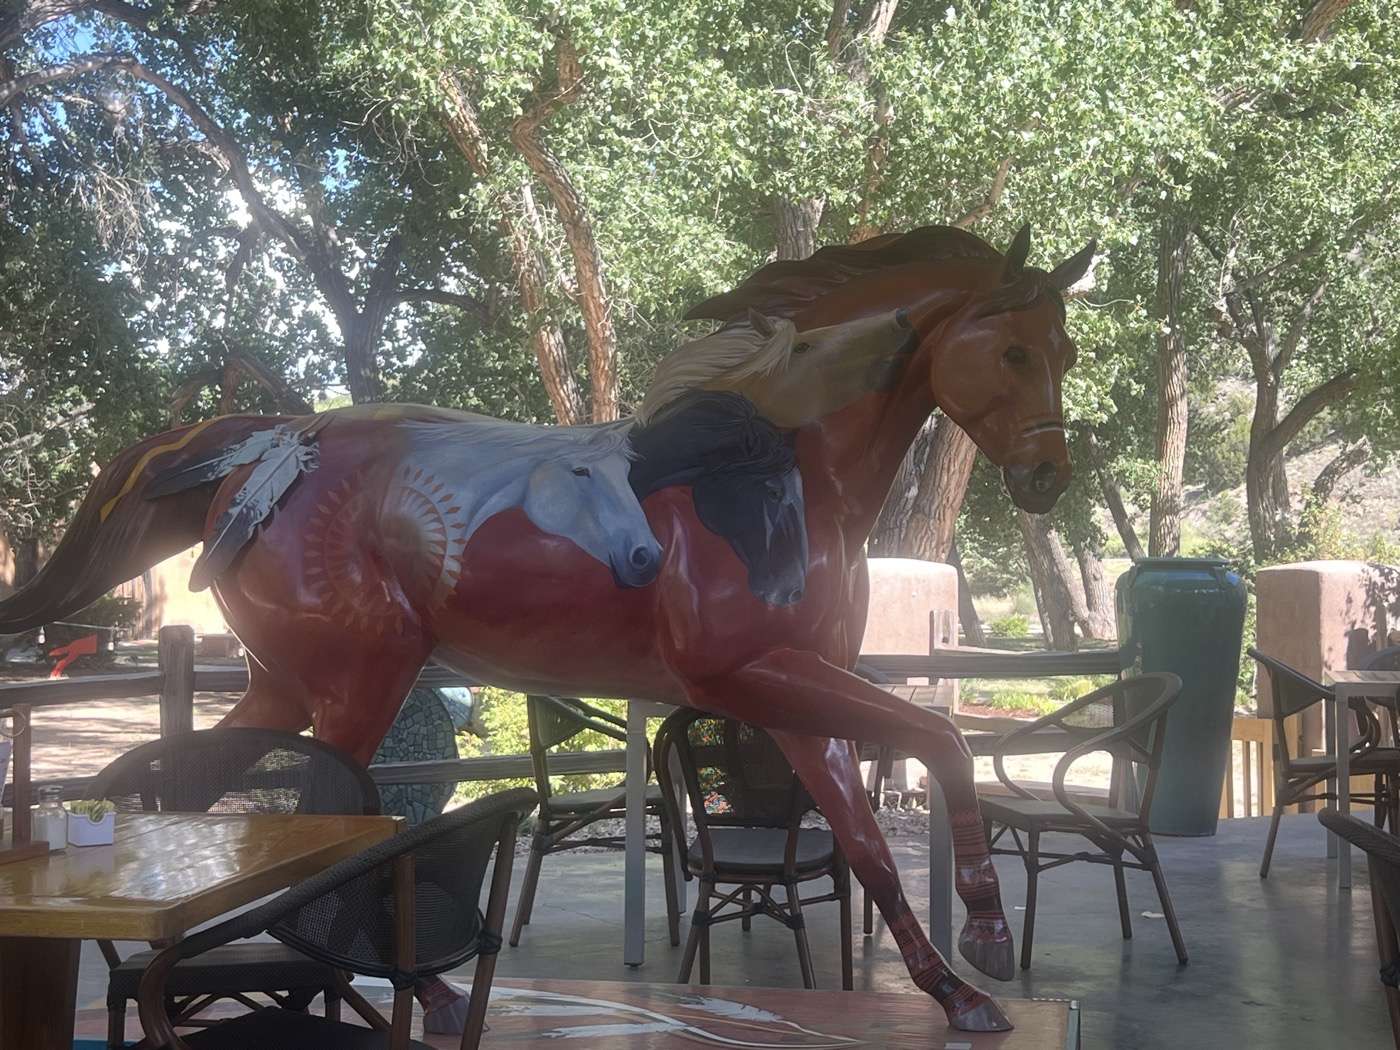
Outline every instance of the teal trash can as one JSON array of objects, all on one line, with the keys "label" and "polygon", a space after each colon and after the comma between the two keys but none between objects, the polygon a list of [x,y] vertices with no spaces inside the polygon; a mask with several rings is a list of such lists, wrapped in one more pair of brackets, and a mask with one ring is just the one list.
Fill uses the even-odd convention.
[{"label": "teal trash can", "polygon": [[1182,679],[1182,693],[1169,713],[1162,766],[1151,814],[1151,831],[1168,835],[1203,836],[1215,834],[1224,775],[1227,768],[1247,595],[1242,580],[1219,559],[1154,558],[1141,560],[1118,579],[1116,595],[1119,641],[1135,646],[1134,672],[1168,671]]}]

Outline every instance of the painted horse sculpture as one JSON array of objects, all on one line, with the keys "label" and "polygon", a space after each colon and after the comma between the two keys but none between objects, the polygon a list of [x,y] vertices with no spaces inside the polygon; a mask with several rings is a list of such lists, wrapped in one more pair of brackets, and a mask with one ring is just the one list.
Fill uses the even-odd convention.
[{"label": "painted horse sculpture", "polygon": [[[927,417],[939,406],[1001,467],[1012,499],[1030,512],[1048,511],[1070,479],[1061,412],[1061,380],[1074,357],[1061,296],[1092,262],[1092,245],[1049,272],[1026,266],[1030,231],[1022,230],[1005,254],[958,228],[929,227],[770,265],[690,313],[727,322],[717,333],[680,348],[660,366],[640,412],[640,425],[662,425],[693,391],[729,391],[791,440],[805,506],[805,575],[796,600],[771,602],[752,592],[749,569],[730,543],[703,523],[691,484],[665,485],[647,493],[640,506],[661,553],[654,579],[639,586],[618,586],[612,554],[605,561],[570,538],[571,524],[539,519],[509,500],[477,523],[467,543],[453,470],[466,451],[436,440],[432,456],[407,455],[408,438],[436,420],[466,432],[456,415],[387,405],[336,412],[315,436],[319,464],[288,487],[269,520],[213,583],[216,596],[249,654],[250,689],[227,719],[230,724],[304,728],[367,761],[429,655],[476,679],[526,691],[645,698],[692,706],[757,724],[772,732],[822,809],[855,873],[881,909],[917,986],[935,996],[957,1028],[996,1031],[1010,1026],[992,999],[959,978],[930,944],[903,895],[895,865],[869,806],[851,740],[893,744],[923,759],[943,787],[953,831],[956,888],[968,909],[958,948],[975,967],[1004,980],[1014,974],[1014,953],[977,807],[970,753],[950,720],[897,699],[853,674],[865,621],[868,584],[863,549],[901,460]],[[233,417],[162,435],[127,450],[98,478],[50,563],[30,586],[0,603],[0,632],[12,632],[69,613],[152,563],[205,537],[249,475],[246,463],[219,481],[153,500],[135,498],[155,473],[169,473],[279,422]]]}]

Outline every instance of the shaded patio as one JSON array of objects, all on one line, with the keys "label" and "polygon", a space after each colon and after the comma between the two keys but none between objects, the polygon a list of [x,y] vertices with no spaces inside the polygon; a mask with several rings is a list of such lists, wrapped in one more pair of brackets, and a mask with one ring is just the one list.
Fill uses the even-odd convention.
[{"label": "shaded patio", "polygon": [[[982,986],[1007,998],[1053,997],[1078,999],[1083,1010],[1084,1048],[1108,1050],[1178,1050],[1185,1047],[1269,1048],[1276,1050],[1386,1046],[1389,1029],[1376,972],[1374,937],[1363,864],[1358,864],[1358,885],[1350,895],[1337,891],[1334,864],[1325,860],[1322,830],[1313,816],[1285,816],[1270,879],[1256,875],[1268,822],[1260,819],[1223,821],[1214,838],[1158,840],[1191,955],[1190,965],[1178,969],[1162,919],[1143,915],[1157,906],[1147,874],[1128,872],[1135,935],[1131,943],[1120,940],[1110,871],[1076,865],[1043,874],[1033,969],[1013,982]],[[552,857],[544,869],[533,919],[517,949],[502,949],[497,978],[672,982],[681,956],[666,937],[659,859],[649,858],[647,964],[633,971],[622,964],[622,862],[616,853],[574,853]],[[801,987],[791,935],[774,922],[756,920],[751,934],[724,927],[712,938],[714,985]],[[856,939],[856,990],[910,993],[911,989],[894,943],[878,920],[874,937]],[[839,990],[835,907],[821,905],[808,915],[819,990]],[[927,840],[913,834],[891,841],[916,913],[927,905]],[[94,945],[85,945],[78,1003],[99,1026],[106,968]],[[998,857],[1008,914],[1017,928],[1025,874],[1016,861]],[[512,906],[522,872],[518,864]]]}]

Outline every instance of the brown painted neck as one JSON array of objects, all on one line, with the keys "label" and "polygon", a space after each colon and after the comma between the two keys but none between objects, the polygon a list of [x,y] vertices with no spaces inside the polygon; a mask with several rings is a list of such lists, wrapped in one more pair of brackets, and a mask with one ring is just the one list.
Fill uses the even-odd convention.
[{"label": "brown painted neck", "polygon": [[809,426],[799,437],[798,452],[804,467],[804,483],[810,502],[815,496],[825,512],[842,518],[845,533],[852,543],[862,543],[873,527],[905,455],[936,405],[927,380],[926,354],[920,351],[908,365],[904,381],[893,391],[872,393]]}]

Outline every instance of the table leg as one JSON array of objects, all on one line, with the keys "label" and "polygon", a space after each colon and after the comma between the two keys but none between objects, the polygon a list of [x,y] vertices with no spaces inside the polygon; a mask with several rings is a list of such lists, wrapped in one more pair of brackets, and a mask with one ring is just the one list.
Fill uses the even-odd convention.
[{"label": "table leg", "polygon": [[[1336,704],[1326,702],[1322,705],[1324,722],[1324,748],[1327,754],[1334,757],[1338,755],[1336,729],[1338,708]],[[1338,855],[1338,835],[1327,829],[1325,836],[1326,856],[1330,859],[1335,859]],[[1335,795],[1338,783],[1334,777],[1329,777],[1324,784],[1327,792]]]},{"label": "table leg", "polygon": [[645,803],[646,773],[646,713],[640,704],[628,704],[626,741],[624,927],[624,963],[630,966],[641,966],[645,958]]},{"label": "table leg", "polygon": [[74,1030],[77,983],[81,941],[68,939],[0,937],[0,1047],[30,1050],[71,1050]]},{"label": "table leg", "polygon": [[929,816],[929,935],[934,946],[952,963],[952,918],[953,856],[951,830],[944,793],[931,771],[926,779]]},{"label": "table leg", "polygon": [[[1334,720],[1337,745],[1337,785],[1338,809],[1344,816],[1350,813],[1350,738],[1351,719],[1347,691],[1338,688]],[[1339,856],[1338,883],[1340,889],[1347,890],[1351,889],[1351,848],[1347,841],[1339,838],[1338,844]]]}]

